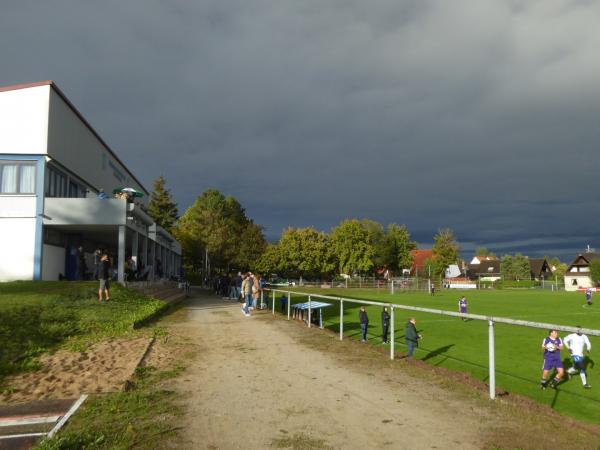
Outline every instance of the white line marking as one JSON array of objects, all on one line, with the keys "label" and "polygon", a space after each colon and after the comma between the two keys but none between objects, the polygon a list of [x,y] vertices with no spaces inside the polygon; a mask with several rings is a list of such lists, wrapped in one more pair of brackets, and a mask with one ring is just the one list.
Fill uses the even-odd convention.
[{"label": "white line marking", "polygon": [[88,395],[84,394],[76,401],[70,409],[55,426],[48,434],[48,438],[52,438],[64,425],[68,420],[77,410],[86,399],[87,399]]},{"label": "white line marking", "polygon": [[44,436],[48,433],[27,433],[29,434],[13,435],[0,436],[0,440],[3,439],[11,439],[29,437],[35,437]]},{"label": "white line marking", "polygon": [[58,415],[54,416],[35,416],[23,418],[0,418],[0,427],[18,426],[25,425],[53,423],[59,420],[61,416]]}]

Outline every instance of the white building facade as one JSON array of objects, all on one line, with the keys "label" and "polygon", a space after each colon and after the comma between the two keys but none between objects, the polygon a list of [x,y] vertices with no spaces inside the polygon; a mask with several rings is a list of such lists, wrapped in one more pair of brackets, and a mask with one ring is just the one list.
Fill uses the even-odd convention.
[{"label": "white building facade", "polygon": [[[131,257],[148,279],[178,277],[181,267],[181,247],[174,237],[155,223],[144,210],[149,193],[52,81],[0,88],[0,281],[23,280],[93,279],[95,249],[108,251],[116,268],[119,282],[125,281],[125,259]],[[130,187],[145,195],[135,202],[112,198],[112,190],[121,187]],[[97,196],[101,189],[111,197],[103,200]],[[82,273],[82,259],[88,271]]]}]

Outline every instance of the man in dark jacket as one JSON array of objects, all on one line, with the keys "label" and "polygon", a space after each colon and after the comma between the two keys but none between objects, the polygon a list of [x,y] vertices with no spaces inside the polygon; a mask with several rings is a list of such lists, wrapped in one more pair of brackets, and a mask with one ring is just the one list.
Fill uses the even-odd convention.
[{"label": "man in dark jacket", "polygon": [[382,313],[381,312],[382,334],[382,340],[383,344],[387,344],[388,342],[388,331],[390,319],[390,316],[388,312],[388,308],[384,306]]},{"label": "man in dark jacket", "polygon": [[418,334],[415,326],[416,324],[416,319],[413,317],[409,319],[406,325],[405,332],[406,341],[408,348],[408,357],[413,357],[414,349],[418,347],[418,340],[423,337],[419,334]]},{"label": "man in dark jacket", "polygon": [[369,321],[367,313],[364,306],[360,307],[359,315],[361,331],[361,342],[366,342],[367,340],[367,330]]}]

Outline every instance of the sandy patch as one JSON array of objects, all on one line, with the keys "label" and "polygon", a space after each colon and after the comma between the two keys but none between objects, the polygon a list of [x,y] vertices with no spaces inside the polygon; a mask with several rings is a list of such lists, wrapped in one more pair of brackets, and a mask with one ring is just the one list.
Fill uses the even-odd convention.
[{"label": "sandy patch", "polygon": [[54,398],[73,398],[85,393],[103,393],[119,391],[124,389],[126,382],[132,375],[138,363],[144,354],[150,342],[148,337],[134,339],[117,339],[101,342],[94,345],[86,352],[73,352],[61,350],[52,354],[42,355],[39,360],[43,367],[40,371],[12,376],[6,380],[6,385],[10,387],[12,392],[0,394],[0,403],[21,402]]}]

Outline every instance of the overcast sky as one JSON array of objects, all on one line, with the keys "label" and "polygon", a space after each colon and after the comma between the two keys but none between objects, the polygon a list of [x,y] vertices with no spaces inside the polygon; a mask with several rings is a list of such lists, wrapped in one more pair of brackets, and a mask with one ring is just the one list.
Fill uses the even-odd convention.
[{"label": "overcast sky", "polygon": [[439,227],[452,227],[467,256],[479,244],[500,253],[519,251],[529,255],[550,254],[569,260],[589,243],[600,248],[600,2],[589,0],[437,0],[213,0],[44,1],[3,0],[0,18],[0,85],[52,79],[148,188],[159,174],[164,174],[182,213],[204,189],[213,187],[237,198],[272,240],[287,226],[310,226],[327,231],[343,218],[366,217],[385,223],[406,223],[413,236],[426,248]]}]

